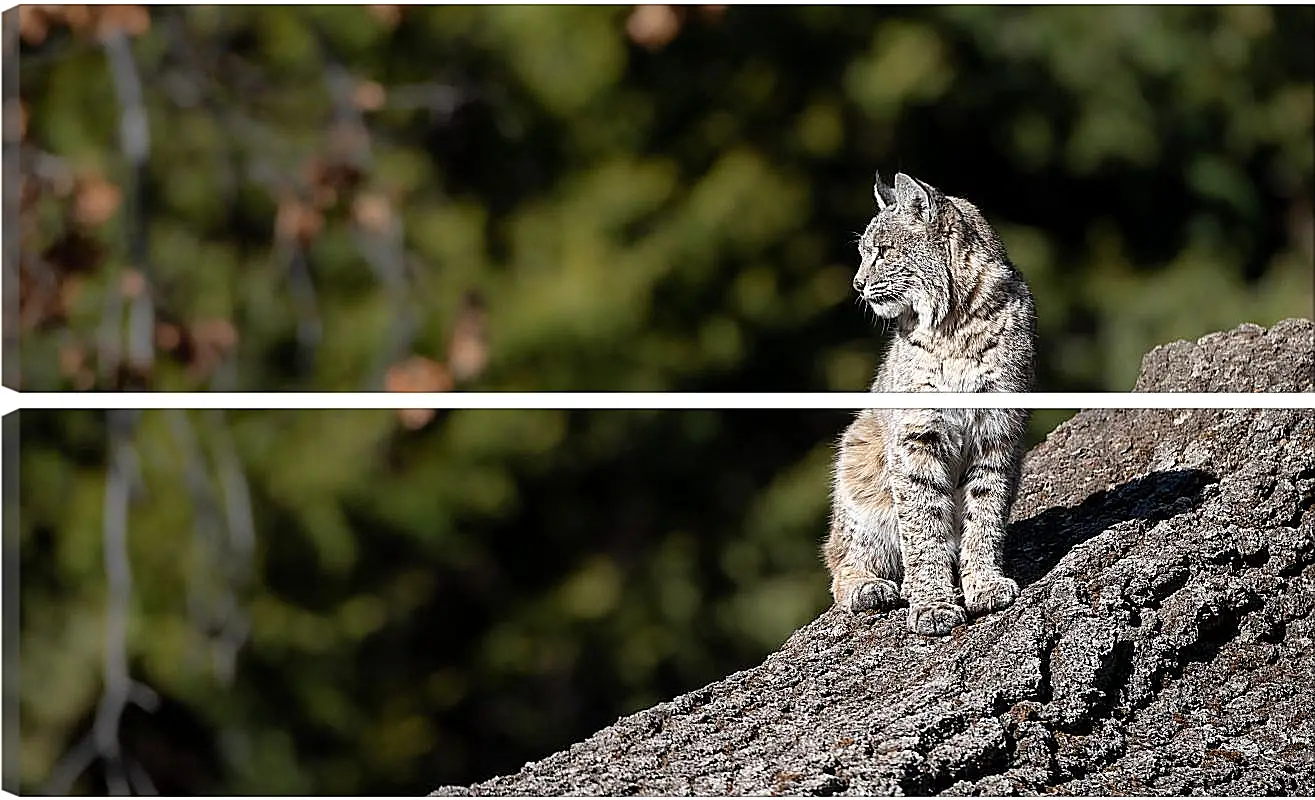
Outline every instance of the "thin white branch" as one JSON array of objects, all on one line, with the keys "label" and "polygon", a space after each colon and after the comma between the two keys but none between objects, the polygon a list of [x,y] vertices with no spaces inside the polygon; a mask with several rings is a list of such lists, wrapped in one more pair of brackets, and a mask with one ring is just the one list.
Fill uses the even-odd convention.
[{"label": "thin white branch", "polygon": [[119,130],[122,151],[134,165],[143,164],[147,157],[150,145],[149,128],[143,101],[142,85],[127,37],[119,29],[111,29],[103,39],[103,44],[111,70],[111,74],[120,108]]},{"label": "thin white branch", "polygon": [[215,644],[214,664],[219,677],[226,683],[231,683],[236,667],[236,656],[246,641],[250,630],[250,620],[242,600],[250,586],[254,570],[255,528],[248,484],[230,434],[222,411],[216,410],[207,414],[218,480],[224,502],[224,515],[228,534],[223,573],[226,579],[225,613],[219,639]]}]

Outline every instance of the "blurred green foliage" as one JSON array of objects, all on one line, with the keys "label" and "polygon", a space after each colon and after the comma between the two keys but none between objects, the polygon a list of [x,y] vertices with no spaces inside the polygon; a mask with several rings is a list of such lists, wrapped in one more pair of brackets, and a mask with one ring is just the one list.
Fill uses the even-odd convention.
[{"label": "blurred green foliage", "polygon": [[[19,56],[22,114],[21,386],[32,390],[132,386],[156,389],[857,390],[880,360],[881,335],[848,296],[854,239],[871,214],[871,172],[905,170],[980,205],[1038,297],[1041,390],[1128,390],[1150,346],[1237,325],[1312,314],[1315,11],[1308,7],[684,7],[160,7],[115,17],[27,11]],[[128,707],[121,739],[162,791],[188,793],[411,793],[515,769],[628,712],[754,663],[827,604],[817,545],[824,531],[831,446],[848,415],[834,412],[457,412],[453,413],[247,411],[219,415],[144,413],[130,437],[139,466],[128,523],[133,582],[128,647],[132,675],[162,696],[153,714]],[[103,561],[108,429],[99,412],[21,412],[21,782],[35,791],[90,726],[101,690],[107,585]],[[103,36],[114,27],[127,33],[151,134],[146,160],[135,171],[118,138],[127,103]],[[234,548],[247,512],[256,538],[250,559]],[[1064,416],[1047,412],[1034,421],[1034,442]],[[96,767],[76,787],[102,790]]]}]

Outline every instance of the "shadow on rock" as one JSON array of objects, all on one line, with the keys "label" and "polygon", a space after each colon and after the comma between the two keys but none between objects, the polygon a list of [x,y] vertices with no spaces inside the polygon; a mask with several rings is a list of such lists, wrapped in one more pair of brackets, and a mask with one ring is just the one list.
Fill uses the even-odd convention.
[{"label": "shadow on rock", "polygon": [[1089,496],[1078,505],[1052,508],[1011,525],[1004,553],[1005,573],[1016,579],[1020,586],[1027,586],[1046,574],[1074,547],[1118,524],[1132,520],[1141,520],[1151,524],[1188,511],[1200,505],[1204,488],[1219,479],[1211,473],[1196,468],[1154,472]]}]

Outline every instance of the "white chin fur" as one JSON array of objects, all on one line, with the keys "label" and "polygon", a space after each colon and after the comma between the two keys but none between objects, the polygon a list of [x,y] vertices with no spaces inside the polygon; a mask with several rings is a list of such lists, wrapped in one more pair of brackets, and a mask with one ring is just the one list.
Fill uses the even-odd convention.
[{"label": "white chin fur", "polygon": [[869,308],[879,317],[886,318],[894,318],[899,316],[905,309],[905,305],[898,302],[880,302],[868,301]]}]

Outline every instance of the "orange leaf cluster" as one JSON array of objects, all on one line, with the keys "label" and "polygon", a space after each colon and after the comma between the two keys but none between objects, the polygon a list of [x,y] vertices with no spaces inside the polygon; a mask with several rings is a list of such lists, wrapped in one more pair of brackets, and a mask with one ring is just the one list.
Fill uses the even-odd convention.
[{"label": "orange leaf cluster", "polygon": [[[94,170],[77,174],[62,168],[41,174],[26,170],[28,162],[24,161],[24,172],[19,177],[19,320],[22,331],[65,322],[82,289],[82,275],[95,269],[105,260],[106,248],[94,231],[114,216],[122,202],[122,190]],[[65,221],[54,241],[45,241],[41,232],[39,204],[47,197],[56,199]]]},{"label": "orange leaf cluster", "polygon": [[83,289],[82,280],[79,276],[65,274],[43,275],[30,268],[20,269],[18,284],[20,329],[26,331],[49,325],[56,325],[67,319]]},{"label": "orange leaf cluster", "polygon": [[199,318],[189,323],[160,320],[155,325],[154,342],[157,349],[186,366],[189,377],[196,381],[201,381],[209,377],[224,360],[229,357],[239,341],[239,333],[231,321],[221,318]]},{"label": "orange leaf cluster", "polygon": [[[453,389],[453,379],[445,366],[431,359],[416,355],[388,368],[385,380],[385,390],[392,392],[444,392]],[[432,409],[400,409],[396,412],[403,426],[411,430],[415,430],[425,426],[437,413]]]},{"label": "orange leaf cluster", "polygon": [[394,222],[394,213],[389,199],[381,194],[375,193],[363,193],[354,200],[352,211],[353,217],[363,230],[376,234],[385,234],[391,230]]},{"label": "orange leaf cluster", "polygon": [[632,41],[651,51],[659,50],[676,37],[682,24],[675,8],[669,5],[636,5],[627,21],[626,30]]},{"label": "orange leaf cluster", "polygon": [[6,120],[9,124],[5,126],[4,134],[6,142],[21,142],[26,140],[29,116],[26,104],[17,99],[12,99],[6,102],[5,113]]},{"label": "orange leaf cluster", "polygon": [[18,9],[20,36],[25,43],[34,46],[42,44],[54,28],[66,27],[76,36],[86,38],[104,38],[114,30],[129,36],[139,36],[150,29],[150,15],[148,9],[141,5],[68,5],[38,4],[34,5],[20,5]]},{"label": "orange leaf cluster", "polygon": [[360,138],[369,135],[348,126],[341,126],[332,131],[324,152],[309,158],[303,169],[303,184],[298,190],[285,192],[279,200],[274,232],[280,240],[306,246],[321,233],[325,226],[327,213],[345,201],[359,224],[368,229],[371,223],[377,225],[390,218],[386,199],[364,199],[363,205],[356,196],[366,177],[351,155],[369,144]]},{"label": "orange leaf cluster", "polygon": [[88,173],[78,177],[74,185],[73,218],[79,224],[85,227],[95,227],[103,224],[113,217],[122,202],[122,192],[118,186],[110,182],[98,173]]},{"label": "orange leaf cluster", "polygon": [[402,5],[370,5],[367,7],[370,14],[382,25],[389,28],[394,28],[400,23],[403,11]]},{"label": "orange leaf cluster", "polygon": [[377,111],[385,105],[387,98],[386,90],[379,82],[370,80],[362,80],[357,85],[353,93],[353,101],[357,108],[363,111]]},{"label": "orange leaf cluster", "polygon": [[706,18],[714,18],[720,16],[725,9],[725,5],[708,5],[691,7],[653,4],[635,6],[627,20],[626,31],[632,42],[652,52],[660,50],[672,41],[680,32],[690,9],[694,9]]},{"label": "orange leaf cluster", "polygon": [[[446,363],[441,363],[423,356],[414,355],[389,368],[385,381],[385,390],[392,392],[443,392],[452,390],[457,383],[473,379],[482,372],[488,362],[488,344],[486,314],[482,298],[476,292],[468,292],[463,298],[449,343]],[[416,430],[428,424],[435,416],[434,409],[403,409],[398,411],[399,422],[408,429]]]},{"label": "orange leaf cluster", "polygon": [[468,292],[464,297],[449,341],[447,359],[452,376],[456,381],[463,382],[477,377],[484,369],[488,360],[488,345],[487,316],[482,298],[476,292]]},{"label": "orange leaf cluster", "polygon": [[275,221],[275,234],[280,240],[294,242],[304,247],[320,233],[324,224],[323,214],[314,206],[301,200],[291,193],[286,193],[278,202]]},{"label": "orange leaf cluster", "polygon": [[229,354],[236,347],[238,340],[238,333],[231,321],[221,318],[209,318],[198,320],[191,324],[189,330],[194,350],[188,366],[193,377],[198,379],[208,376]]},{"label": "orange leaf cluster", "polygon": [[95,374],[89,363],[88,354],[83,346],[74,342],[69,342],[61,345],[58,356],[61,374],[69,378],[77,391],[85,391],[91,389],[95,382]]}]

